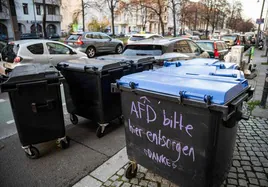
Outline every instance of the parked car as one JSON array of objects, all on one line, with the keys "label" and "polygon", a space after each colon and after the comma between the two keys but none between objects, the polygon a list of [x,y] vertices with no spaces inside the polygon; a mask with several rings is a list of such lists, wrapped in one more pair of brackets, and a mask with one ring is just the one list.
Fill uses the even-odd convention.
[{"label": "parked car", "polygon": [[8,36],[5,34],[0,34],[0,40],[3,41],[8,41]]},{"label": "parked car", "polygon": [[49,40],[58,41],[60,40],[60,36],[57,34],[56,33],[48,35],[48,38]]},{"label": "parked car", "polygon": [[153,57],[155,58],[157,62],[163,62],[163,60],[170,60],[189,59],[201,57],[202,58],[209,58],[209,54],[203,50],[193,41],[189,39],[185,38],[171,38],[173,39],[146,40],[138,41],[138,42],[126,45],[126,46],[122,55],[112,56],[111,55],[98,57],[100,59],[108,59],[115,58],[117,59],[124,58],[124,56],[148,56]]},{"label": "parked car", "polygon": [[160,35],[156,34],[135,34],[131,36],[130,37],[127,42],[127,44],[129,44],[139,41],[149,39],[163,39],[164,37]]},{"label": "parked car", "polygon": [[228,47],[225,43],[224,41],[220,41],[204,40],[200,40],[195,42],[210,55],[210,58],[216,58],[222,60],[224,60],[224,56],[229,52]]},{"label": "parked car", "polygon": [[1,52],[3,49],[7,44],[7,42],[5,41],[0,40],[0,62],[2,58],[1,56]]},{"label": "parked car", "polygon": [[221,40],[225,41],[225,42],[230,49],[232,46],[239,45],[241,44],[241,39],[239,34],[226,34],[228,35],[223,35],[221,36]]},{"label": "parked car", "polygon": [[38,39],[43,38],[39,35],[41,34],[35,33],[24,33],[20,35],[20,40],[36,39]]},{"label": "parked car", "polygon": [[4,67],[10,70],[19,65],[30,63],[50,63],[56,65],[60,62],[73,59],[86,58],[86,54],[78,51],[66,45],[59,42],[47,40],[42,40],[21,40],[10,42],[4,47],[1,53],[4,63]]},{"label": "parked car", "polygon": [[66,39],[64,43],[78,50],[87,54],[88,58],[94,58],[97,53],[104,52],[114,53],[114,52],[118,54],[122,53],[123,49],[123,42],[120,40],[111,38],[111,37],[104,33],[98,32],[85,32],[81,34],[72,34]]},{"label": "parked car", "polygon": [[193,40],[200,40],[200,37],[196,35],[183,35],[179,37],[186,38]]}]

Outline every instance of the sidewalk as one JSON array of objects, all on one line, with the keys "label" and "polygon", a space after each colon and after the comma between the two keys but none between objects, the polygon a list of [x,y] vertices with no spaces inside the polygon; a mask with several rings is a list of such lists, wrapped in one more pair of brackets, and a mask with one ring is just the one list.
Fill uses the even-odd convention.
[{"label": "sidewalk", "polygon": [[[263,50],[255,50],[255,53],[252,61],[257,65],[256,69],[257,77],[256,76],[253,80],[249,80],[250,85],[255,88],[254,97],[253,95],[252,101],[261,101],[263,90],[265,79],[266,74],[268,67],[268,65],[264,65],[260,64],[267,61],[267,57],[260,57],[265,53],[265,49]],[[257,105],[253,111],[252,110],[252,115],[254,116],[268,118],[268,109],[263,109],[258,106]],[[266,106],[268,107],[268,99],[266,102]]]},{"label": "sidewalk", "polygon": [[[257,118],[251,118],[247,121],[242,120],[239,124],[239,127],[233,159],[233,163],[227,179],[221,187],[238,187],[242,186],[255,187],[259,186],[266,187],[268,186],[268,119],[261,118],[255,117]],[[154,174],[144,167],[139,166],[137,177],[130,180],[125,178],[124,174],[128,161],[126,152],[126,148],[124,148],[111,158],[91,173],[83,178],[72,187],[138,187],[142,186],[149,187],[175,187],[178,186],[159,176]]]}]

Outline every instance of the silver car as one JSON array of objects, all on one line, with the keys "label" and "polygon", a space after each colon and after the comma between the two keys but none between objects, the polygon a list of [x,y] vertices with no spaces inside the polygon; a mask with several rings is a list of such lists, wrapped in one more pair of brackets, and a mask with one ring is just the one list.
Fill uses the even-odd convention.
[{"label": "silver car", "polygon": [[104,33],[98,32],[85,32],[81,34],[72,34],[65,40],[65,44],[67,44],[77,49],[82,52],[86,53],[89,58],[94,58],[97,53],[104,52],[115,53],[119,54],[123,52],[123,42],[120,40],[111,38],[111,37]]},{"label": "silver car", "polygon": [[8,69],[12,69],[16,66],[25,64],[26,63],[50,63],[57,66],[57,63],[68,60],[75,59],[83,58],[87,58],[85,54],[62,43],[54,41],[47,40],[43,40],[37,39],[39,40],[20,40],[8,43],[3,49],[1,53],[4,67]]}]

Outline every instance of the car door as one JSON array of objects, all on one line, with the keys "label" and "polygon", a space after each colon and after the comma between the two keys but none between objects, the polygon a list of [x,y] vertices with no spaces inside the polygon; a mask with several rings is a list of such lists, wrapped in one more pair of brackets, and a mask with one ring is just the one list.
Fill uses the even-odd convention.
[{"label": "car door", "polygon": [[220,56],[219,57],[220,60],[223,60],[225,55],[228,53],[228,49],[226,48],[225,47],[224,43],[222,42],[218,42],[216,43],[218,51]]},{"label": "car door", "polygon": [[[48,56],[45,50],[44,43],[37,43],[35,44],[31,44],[26,47],[27,49],[24,50],[28,50],[22,53],[22,59],[23,57],[26,63],[28,58],[30,63],[31,60],[33,63],[37,63],[44,64],[49,62],[48,57]],[[27,56],[29,57],[26,57]]]},{"label": "car door", "polygon": [[46,44],[46,48],[48,53],[48,58],[49,62],[55,66],[56,65],[60,62],[61,62],[78,58],[80,57],[76,54],[72,54],[72,50],[68,47],[65,45],[58,43],[51,42],[47,42]]},{"label": "car door", "polygon": [[192,58],[193,56],[194,58],[193,52],[192,54],[191,49],[187,41],[185,40],[180,40],[176,42],[175,41],[173,52],[176,52],[184,54]]},{"label": "car door", "polygon": [[114,51],[115,49],[115,44],[113,44],[112,39],[112,38],[107,35],[103,33],[100,33],[101,40],[103,44],[103,52],[105,52]]},{"label": "car door", "polygon": [[101,39],[100,33],[92,33],[92,37],[94,38],[90,39],[90,42],[88,46],[94,46],[96,48],[97,52],[104,52],[105,50],[105,45],[104,47],[105,42],[103,42],[102,37]]}]

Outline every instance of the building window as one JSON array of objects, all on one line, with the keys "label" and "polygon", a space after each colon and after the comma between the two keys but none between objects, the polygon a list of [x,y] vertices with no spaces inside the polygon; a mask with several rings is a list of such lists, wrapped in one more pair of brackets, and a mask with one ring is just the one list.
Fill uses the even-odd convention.
[{"label": "building window", "polygon": [[0,12],[3,12],[2,5],[3,1],[2,3],[2,0],[0,0]]},{"label": "building window", "polygon": [[36,7],[36,11],[37,15],[41,15],[41,10],[40,5],[37,4]]},{"label": "building window", "polygon": [[48,14],[51,15],[56,15],[56,7],[54,6],[49,5],[47,6],[48,8]]},{"label": "building window", "polygon": [[28,14],[28,4],[27,3],[23,3],[23,10],[24,14]]}]

